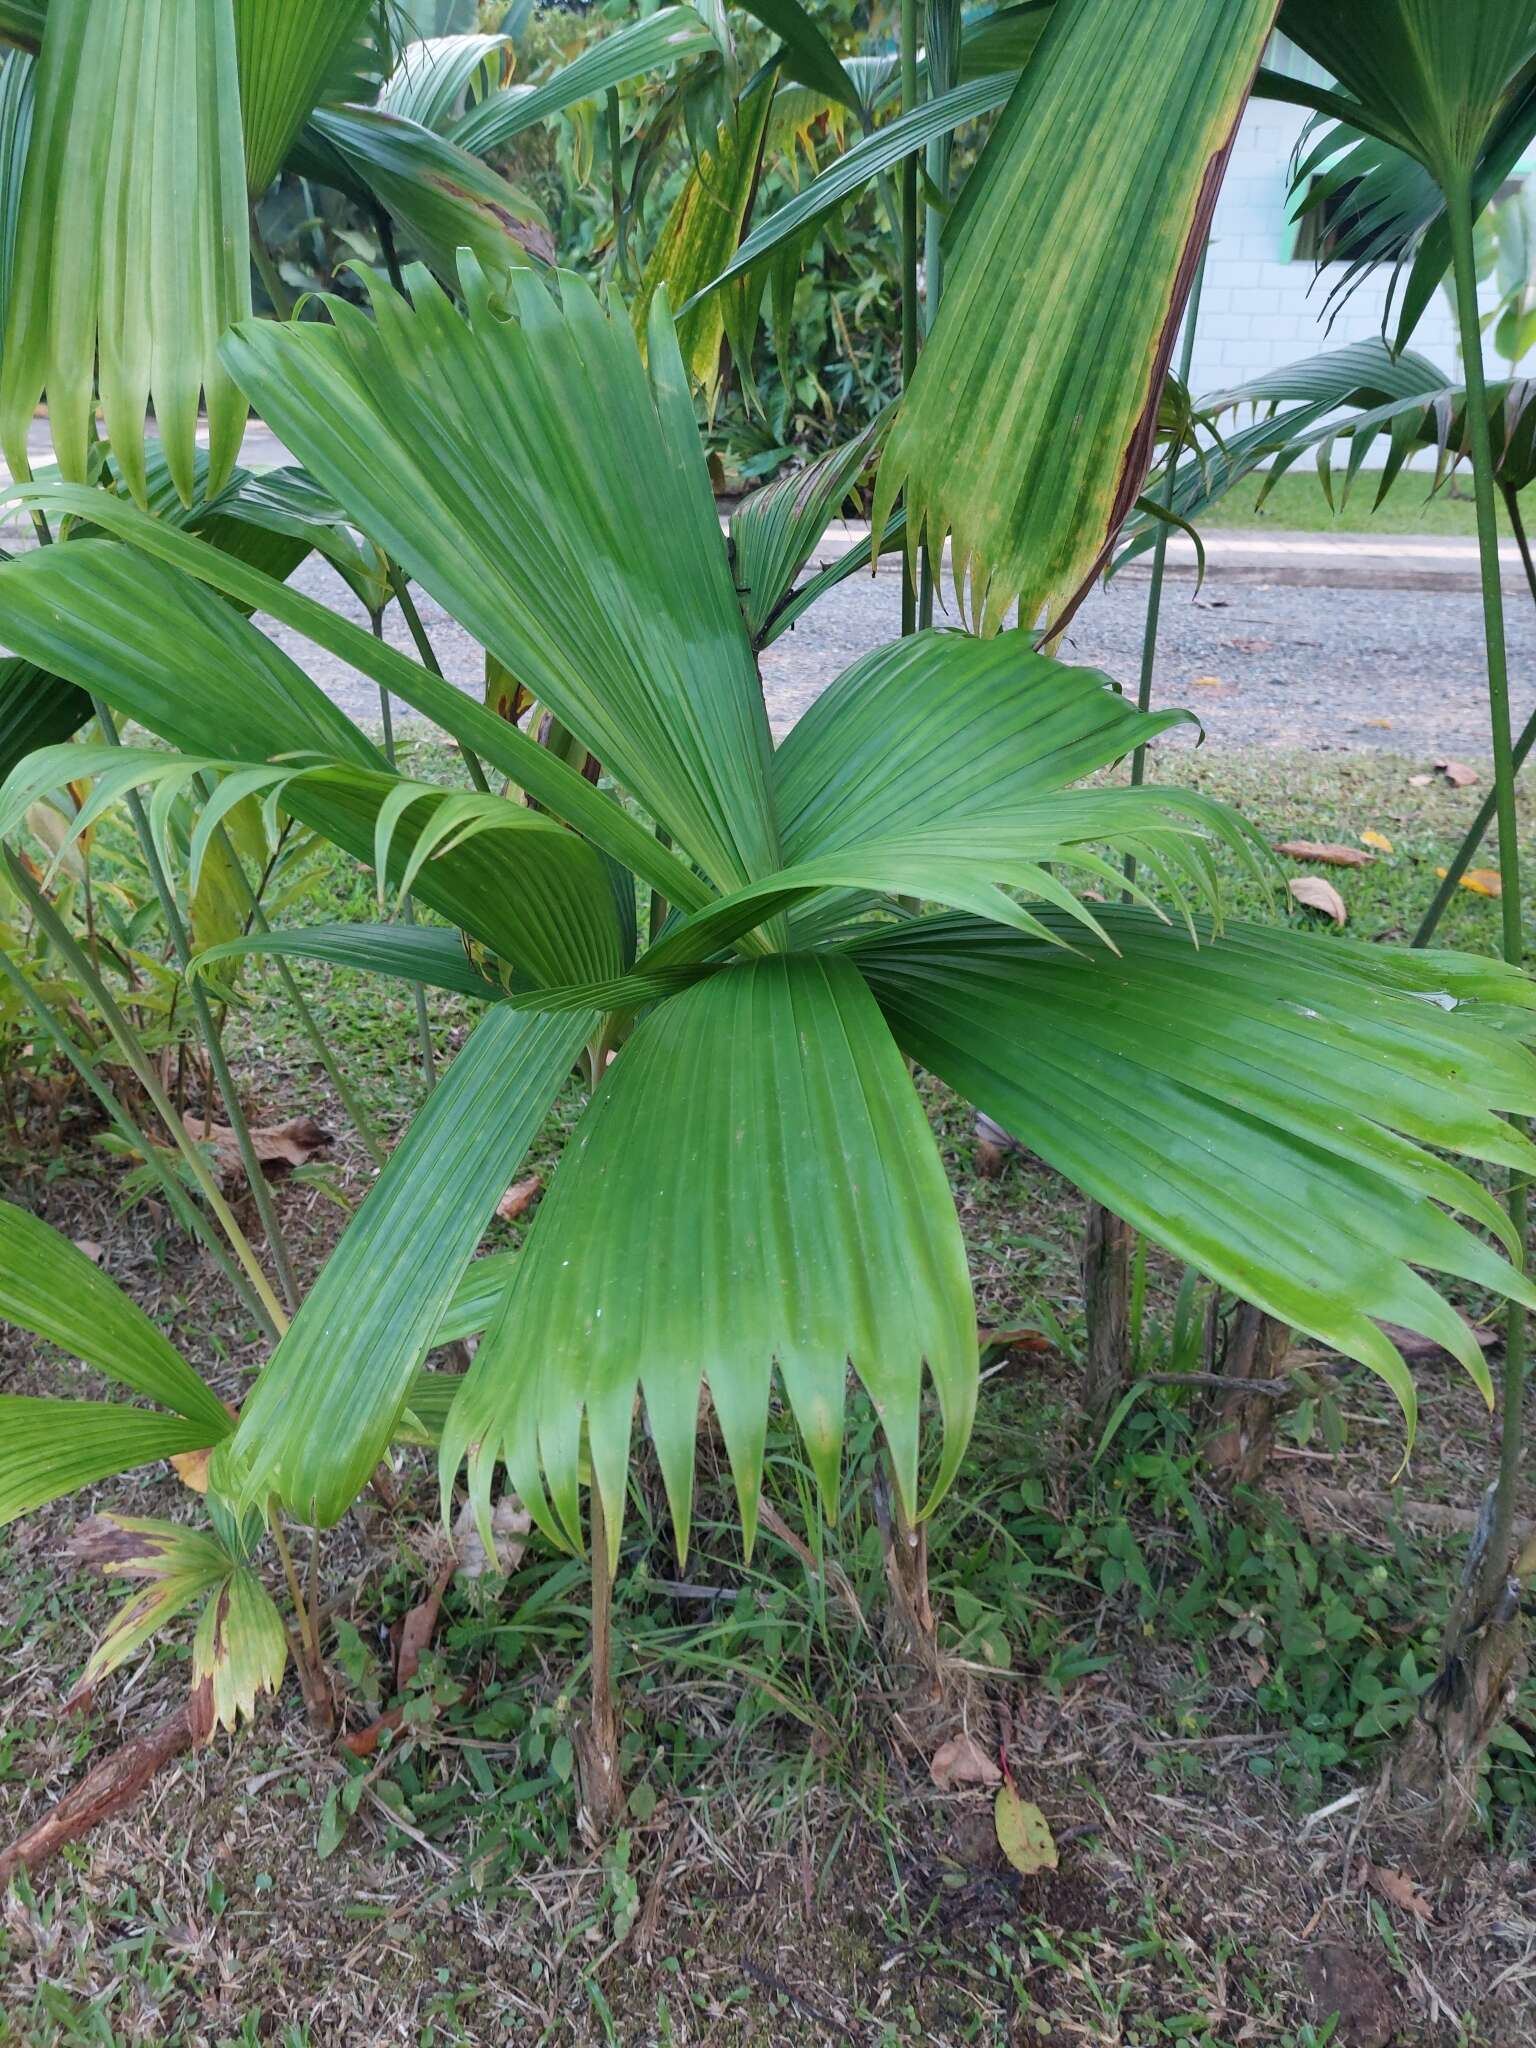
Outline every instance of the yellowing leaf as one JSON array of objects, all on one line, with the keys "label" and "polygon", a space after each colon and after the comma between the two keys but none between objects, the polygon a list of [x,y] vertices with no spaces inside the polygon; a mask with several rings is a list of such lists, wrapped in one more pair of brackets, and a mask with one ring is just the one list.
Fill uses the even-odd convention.
[{"label": "yellowing leaf", "polygon": [[1373,829],[1368,829],[1359,835],[1362,844],[1377,851],[1389,854],[1394,851],[1393,844],[1389,838]]},{"label": "yellowing leaf", "polygon": [[1348,913],[1342,898],[1332,883],[1320,876],[1302,876],[1288,882],[1289,892],[1295,901],[1307,908],[1317,911],[1327,916],[1339,927],[1346,925]]},{"label": "yellowing leaf", "polygon": [[1222,690],[1227,686],[1220,677],[1212,675],[1203,675],[1192,679],[1190,687],[1204,689]]},{"label": "yellowing leaf", "polygon": [[998,1842],[1009,1862],[1026,1877],[1044,1869],[1058,1868],[1057,1850],[1050,1828],[1038,1806],[1021,1799],[1011,1779],[1006,1779],[998,1790],[995,1807],[995,1823]]},{"label": "yellowing leaf", "polygon": [[[1459,879],[1459,886],[1481,895],[1496,898],[1502,895],[1502,883],[1500,873],[1495,869],[1477,868],[1466,871]],[[1436,873],[1440,879],[1446,878],[1449,869],[1437,866]]]}]

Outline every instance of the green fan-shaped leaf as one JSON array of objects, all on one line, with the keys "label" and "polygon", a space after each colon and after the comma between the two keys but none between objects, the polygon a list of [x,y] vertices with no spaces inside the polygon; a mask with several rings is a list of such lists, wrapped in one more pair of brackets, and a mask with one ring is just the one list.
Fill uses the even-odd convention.
[{"label": "green fan-shaped leaf", "polygon": [[505,1190],[596,1020],[591,1014],[528,1019],[497,1005],[482,1020],[415,1120],[326,1264],[244,1406],[222,1490],[249,1506],[275,1492],[294,1513],[329,1527],[347,1510],[385,1448],[421,1363],[496,1202]]},{"label": "green fan-shaped leaf", "polygon": [[481,98],[499,89],[512,62],[513,42],[507,35],[470,33],[429,36],[405,45],[376,103],[383,110],[444,133],[464,110],[466,94]]},{"label": "green fan-shaped leaf", "polygon": [[136,498],[144,500],[144,416],[151,401],[178,492],[190,501],[200,397],[205,397],[214,488],[227,478],[238,453],[247,407],[216,355],[219,334],[250,311],[247,212],[233,18],[229,5],[200,0],[123,0],[105,9],[89,0],[51,0],[41,51],[0,377],[0,443],[14,475],[28,476],[27,428],[45,392],[55,453],[65,477],[83,481],[93,428],[93,382],[98,381],[111,442]]},{"label": "green fan-shaped leaf", "polygon": [[1444,955],[1349,948],[1274,928],[1238,926],[1197,946],[1137,910],[1105,906],[1103,921],[1119,949],[1069,952],[965,919],[937,918],[858,940],[850,948],[904,1048],[1100,1202],[1243,1297],[1373,1368],[1395,1388],[1412,1427],[1413,1387],[1400,1355],[1374,1318],[1426,1333],[1460,1359],[1489,1398],[1482,1355],[1462,1322],[1413,1268],[1441,1271],[1534,1303],[1532,1283],[1445,1213],[1455,1209],[1511,1244],[1509,1223],[1484,1187],[1426,1146],[1527,1169],[1536,1148],[1498,1115],[1536,1106],[1536,1060],[1478,1018],[1478,1003],[1532,1005],[1532,985],[1519,973]]},{"label": "green fan-shaped leaf", "polygon": [[220,1401],[135,1303],[70,1241],[41,1220],[9,1202],[0,1202],[0,1316],[64,1348],[119,1384],[171,1408],[208,1432],[199,1441],[207,1442],[229,1431],[231,1419]]},{"label": "green fan-shaped leaf", "polygon": [[230,1433],[231,1419],[222,1409],[220,1424],[113,1403],[0,1395],[0,1526],[51,1501],[133,1468],[216,1443]]},{"label": "green fan-shaped leaf", "polygon": [[483,1000],[497,1000],[505,991],[478,971],[470,959],[458,933],[426,926],[399,924],[335,924],[256,932],[206,949],[197,958],[201,970],[223,959],[253,955],[309,958],[371,974],[393,976]]},{"label": "green fan-shaped leaf", "polygon": [[[242,609],[268,614],[412,705],[676,903],[693,907],[708,900],[708,887],[647,829],[556,754],[335,611],[205,542],[102,492],[69,485],[32,484],[12,488],[9,502],[87,519],[134,545],[134,553],[79,544],[39,551],[0,566],[0,638],[20,651],[47,649],[42,664],[82,684],[190,752],[214,753],[238,739],[242,749],[260,757],[269,742],[244,722],[251,704],[265,714],[285,699],[293,706],[288,740],[277,744],[379,764],[382,756],[295,665],[238,659],[250,644],[219,636],[220,606],[202,615],[189,602],[177,606],[178,578],[151,583],[143,573],[145,556],[233,599]],[[221,658],[211,666],[194,658],[198,647],[217,644]],[[188,649],[183,638],[193,620],[210,639]],[[144,602],[145,587],[157,593],[154,606]]]},{"label": "green fan-shaped leaf", "polygon": [[0,660],[0,776],[8,776],[15,766],[34,750],[67,740],[91,716],[91,705],[84,693],[22,659]]},{"label": "green fan-shaped leaf", "polygon": [[558,1538],[580,1543],[578,1484],[584,1425],[613,1544],[621,1524],[634,1395],[642,1391],[681,1546],[686,1546],[701,1381],[708,1384],[733,1468],[748,1542],[755,1527],[769,1396],[776,1366],[828,1505],[835,1499],[848,1363],[866,1385],[888,1440],[902,1498],[915,1511],[923,1366],[931,1375],[945,1426],[937,1489],[951,1479],[968,1435],[975,1397],[976,1335],[963,1245],[939,1155],[895,1046],[858,974],[833,958],[783,955],[728,970],[665,1004],[645,1020],[609,1070],[539,1208],[501,1313],[481,1344],[445,1432],[440,1465],[445,1489],[467,1451],[472,1495],[485,1513],[499,1456],[527,1505]]},{"label": "green fan-shaped leaf", "polygon": [[370,11],[371,0],[248,0],[233,0],[235,31],[248,186],[252,196],[262,193],[277,175],[298,132],[320,96],[321,89],[339,54],[349,46]]},{"label": "green fan-shaped leaf", "polygon": [[331,301],[334,326],[249,324],[228,339],[228,356],[244,387],[328,491],[663,823],[716,887],[731,888],[778,865],[767,782],[768,730],[759,682],[731,580],[685,375],[661,301],[651,322],[648,375],[625,317],[605,314],[586,285],[562,275],[562,305],[526,273],[511,279],[512,314],[501,316],[473,265],[466,268],[467,319],[422,275],[414,279],[415,308],[385,290],[375,294],[375,319]]},{"label": "green fan-shaped leaf", "polygon": [[947,238],[944,296],[882,460],[873,517],[878,530],[905,489],[910,555],[925,541],[936,552],[952,536],[954,581],[983,630],[996,630],[1016,600],[1025,625],[1047,604],[1069,613],[1141,492],[1153,449],[1157,409],[1179,320],[1237,122],[1274,16],[1274,0],[1173,0],[1128,11],[1119,0],[1058,0],[1036,50],[959,200]]},{"label": "green fan-shaped leaf", "polygon": [[733,571],[742,608],[754,645],[762,646],[772,624],[825,531],[873,459],[886,423],[884,414],[853,439],[832,448],[801,470],[791,472],[747,496],[731,514],[730,533]]}]

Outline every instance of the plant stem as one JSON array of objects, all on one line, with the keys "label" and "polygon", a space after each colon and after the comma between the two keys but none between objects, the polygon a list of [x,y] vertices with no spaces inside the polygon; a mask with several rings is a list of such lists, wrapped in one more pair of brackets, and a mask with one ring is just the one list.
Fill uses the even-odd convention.
[{"label": "plant stem", "polygon": [[[1493,462],[1482,362],[1474,242],[1474,205],[1470,177],[1459,171],[1445,186],[1464,365],[1466,405],[1478,523],[1501,887],[1502,948],[1505,961],[1519,965],[1524,949],[1517,818]],[[1512,1302],[1507,1314],[1499,1468],[1490,1538],[1479,1575],[1480,1606],[1489,1607],[1507,1575],[1521,1465],[1526,1323],[1524,1308]],[[1527,1200],[1525,1176],[1512,1172],[1506,1197],[1511,1221],[1523,1252],[1526,1237]]]},{"label": "plant stem", "polygon": [[[1410,943],[1418,949],[1428,945],[1447,906],[1482,842],[1495,812],[1496,791],[1491,791],[1484,799],[1473,822]],[[1502,485],[1502,494],[1514,537],[1518,545],[1532,599],[1536,603],[1536,568],[1519,505],[1518,493],[1511,485]],[[1512,769],[1517,775],[1536,742],[1536,712],[1529,717],[1514,745],[1511,758]]]},{"label": "plant stem", "polygon": [[[439,679],[447,680],[432,647],[399,565],[390,560],[388,567],[389,582],[422,663]],[[474,785],[482,793],[489,793],[489,785],[483,767],[474,753],[462,743],[456,743]]]},{"label": "plant stem", "polygon": [[[298,1021],[318,1060],[375,1166],[382,1170],[388,1156],[382,1135],[346,1081],[340,1065],[330,1049],[286,959],[278,953],[272,958]],[[261,906],[257,888],[253,886],[222,822],[218,829],[218,837],[246,901],[249,923],[262,933],[270,933],[271,927]],[[205,801],[209,794],[201,776],[196,783]]]},{"label": "plant stem", "polygon": [[48,1004],[17,967],[7,952],[0,948],[0,968],[25,1001],[59,1051],[84,1082],[126,1142],[140,1154],[159,1183],[175,1218],[202,1242],[257,1323],[264,1321],[264,1312],[239,1269],[230,1258],[212,1223],[190,1196],[165,1161],[161,1148],[149,1139],[92,1064],[64,1030]]},{"label": "plant stem", "polygon": [[[128,806],[190,1000],[211,1072],[218,1088],[289,1312],[297,1310],[300,1294],[276,1208],[262,1169],[202,982],[192,975],[192,945],[138,791],[134,786],[127,790]],[[101,733],[111,747],[122,745],[111,708],[99,696],[92,699]],[[212,1102],[205,1097],[205,1129],[212,1126]]]},{"label": "plant stem", "polygon": [[121,1052],[164,1124],[166,1131],[185,1161],[191,1177],[211,1209],[255,1292],[259,1319],[272,1339],[279,1338],[288,1325],[287,1317],[247,1239],[212,1176],[204,1156],[179,1119],[137,1037],[90,960],[14,853],[7,847],[6,858],[11,877],[38,922],[96,1006]]},{"label": "plant stem", "polygon": [[281,322],[292,319],[294,300],[284,283],[258,226],[255,206],[250,210],[250,253],[258,275],[271,303],[275,317]]},{"label": "plant stem", "polygon": [[[1170,530],[1168,523],[1160,520],[1155,540],[1145,619],[1137,698],[1137,710],[1144,715],[1150,710],[1155,673],[1157,645]],[[1178,375],[1187,388],[1190,377],[1209,244],[1207,240],[1192,282],[1182,333]],[[1172,507],[1176,488],[1177,450],[1170,446],[1161,499],[1166,509]],[[1131,766],[1131,786],[1140,786],[1145,779],[1146,747],[1142,744],[1133,751]],[[1134,855],[1126,855],[1125,872],[1128,882],[1135,879],[1136,863]],[[1128,890],[1124,900],[1131,900]]]},{"label": "plant stem", "polygon": [[[417,1031],[427,1092],[431,1093],[437,1083],[431,1026],[424,988],[420,982],[415,982],[413,992]],[[381,682],[378,687],[385,755],[390,769],[395,771],[397,763],[389,693]],[[403,922],[411,927],[415,925],[414,906],[408,894],[401,907]],[[373,612],[370,616],[374,637],[383,640],[382,612]],[[384,878],[380,877],[380,887],[384,887]]]},{"label": "plant stem", "polygon": [[[909,153],[902,161],[900,197],[901,279],[901,355],[903,392],[909,389],[917,361],[919,317],[917,286],[919,235],[917,154]],[[917,105],[917,0],[901,0],[900,35],[901,108],[905,113]],[[910,554],[903,551],[902,636],[913,634],[918,625],[918,594],[912,575]],[[932,602],[930,577],[929,615]]]}]

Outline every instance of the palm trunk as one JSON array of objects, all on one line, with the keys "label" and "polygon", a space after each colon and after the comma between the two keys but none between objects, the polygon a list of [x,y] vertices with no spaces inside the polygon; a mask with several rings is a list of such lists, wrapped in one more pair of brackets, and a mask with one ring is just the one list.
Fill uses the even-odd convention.
[{"label": "palm trunk", "polygon": [[[1251,1484],[1264,1472],[1272,1449],[1278,1409],[1271,1395],[1225,1389],[1213,1398],[1210,1411],[1211,1430],[1203,1445],[1203,1456],[1212,1473],[1225,1484]],[[1272,1382],[1281,1376],[1290,1347],[1291,1329],[1248,1302],[1239,1302],[1220,1361],[1213,1361],[1214,1369],[1226,1378]]]},{"label": "palm trunk", "polygon": [[612,1578],[606,1522],[599,1489],[594,1480],[590,1493],[591,1619],[590,1707],[588,1716],[576,1729],[575,1744],[581,1800],[588,1829],[596,1841],[606,1839],[617,1825],[625,1809],[626,1799],[622,1781],[620,1727],[613,1678],[612,1635]]},{"label": "palm trunk", "polygon": [[1089,1202],[1082,1264],[1085,1326],[1085,1368],[1081,1402],[1088,1420],[1101,1427],[1129,1382],[1131,1363],[1129,1333],[1131,1265],[1134,1230],[1122,1219],[1098,1203]]},{"label": "palm trunk", "polygon": [[[1521,1474],[1526,1352],[1525,1312],[1512,1302],[1507,1312],[1499,1456],[1484,1543],[1469,1563],[1468,1578],[1447,1630],[1442,1666],[1389,1776],[1398,1790],[1419,1800],[1425,1818],[1431,1803],[1442,1841],[1462,1832],[1475,1813],[1475,1785],[1481,1756],[1504,1715],[1522,1659],[1519,1605],[1521,1577],[1536,1566],[1536,1546],[1512,1563],[1516,1500]],[[1524,951],[1518,837],[1493,465],[1478,323],[1473,203],[1469,180],[1460,175],[1445,188],[1466,381],[1466,406],[1478,523],[1501,884],[1502,949],[1505,960],[1519,965]],[[1506,1193],[1510,1218],[1522,1247],[1527,1233],[1526,1181],[1514,1173]]]}]

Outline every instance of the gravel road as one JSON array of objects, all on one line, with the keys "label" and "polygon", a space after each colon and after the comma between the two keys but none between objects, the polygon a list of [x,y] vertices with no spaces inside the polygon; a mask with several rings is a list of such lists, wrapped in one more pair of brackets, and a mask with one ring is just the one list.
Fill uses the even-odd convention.
[{"label": "gravel road", "polygon": [[[1197,597],[1192,577],[1171,576],[1165,591],[1155,701],[1187,705],[1203,720],[1210,745],[1262,746],[1320,752],[1374,749],[1423,758],[1487,756],[1487,727],[1479,597],[1467,588],[1326,588],[1262,582],[1215,567]],[[852,577],[766,652],[762,664],[770,718],[781,735],[846,665],[899,632],[899,577],[889,565],[876,578]],[[1072,625],[1066,657],[1103,668],[1132,690],[1138,674],[1147,583],[1133,571],[1090,597]],[[263,621],[338,703],[360,721],[378,721],[375,687],[321,652]],[[1536,706],[1536,613],[1522,595],[1507,598],[1514,717],[1518,726]],[[479,689],[479,649],[427,599],[422,614],[447,676],[462,688]],[[363,619],[338,579],[314,557],[295,578],[299,586]],[[389,637],[406,652],[412,652],[404,627],[392,613]]]}]

